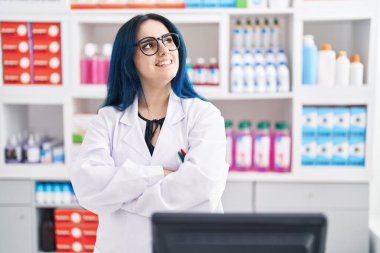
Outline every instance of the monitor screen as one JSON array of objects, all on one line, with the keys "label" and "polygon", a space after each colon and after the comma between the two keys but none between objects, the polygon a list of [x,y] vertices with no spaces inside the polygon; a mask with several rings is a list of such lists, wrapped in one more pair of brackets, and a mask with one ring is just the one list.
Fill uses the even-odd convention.
[{"label": "monitor screen", "polygon": [[324,253],[327,224],[326,216],[319,214],[226,214],[175,213],[155,213],[152,218],[153,245],[154,253]]}]

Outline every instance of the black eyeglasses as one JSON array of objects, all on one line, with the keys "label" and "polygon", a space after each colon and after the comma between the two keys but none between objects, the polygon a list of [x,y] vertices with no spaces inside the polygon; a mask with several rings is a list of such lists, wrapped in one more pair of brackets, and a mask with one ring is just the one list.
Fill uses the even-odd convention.
[{"label": "black eyeglasses", "polygon": [[161,40],[165,47],[170,51],[174,51],[178,49],[180,45],[179,35],[175,33],[167,33],[158,38],[150,37],[146,37],[138,41],[135,45],[135,46],[139,46],[140,49],[142,53],[148,56],[151,56],[155,54],[159,51],[159,42],[157,41]]}]

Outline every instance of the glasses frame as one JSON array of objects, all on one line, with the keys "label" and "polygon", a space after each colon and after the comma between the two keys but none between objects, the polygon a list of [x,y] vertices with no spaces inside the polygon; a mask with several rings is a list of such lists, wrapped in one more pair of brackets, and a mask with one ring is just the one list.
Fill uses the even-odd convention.
[{"label": "glasses frame", "polygon": [[[161,41],[163,45],[167,48],[164,42],[163,38],[169,35],[177,37],[178,44],[176,48],[172,50],[168,48],[169,51],[175,51],[179,49],[180,45],[180,43],[179,34],[175,33],[167,33],[161,36],[156,38],[151,36],[140,39],[139,41],[135,43],[135,46],[138,46],[140,50],[144,55],[151,56],[155,55],[159,51],[160,45],[159,40]],[[153,54],[149,54],[145,53],[141,47],[141,43],[147,39],[152,39],[156,40],[157,44],[157,50]],[[175,42],[174,44],[176,44]]]}]

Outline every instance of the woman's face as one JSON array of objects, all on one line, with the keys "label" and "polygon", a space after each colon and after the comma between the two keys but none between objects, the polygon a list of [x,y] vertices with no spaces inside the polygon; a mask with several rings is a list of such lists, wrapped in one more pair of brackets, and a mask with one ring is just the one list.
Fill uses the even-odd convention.
[{"label": "woman's face", "polygon": [[[155,86],[157,88],[166,86],[177,74],[179,66],[179,61],[178,50],[171,51],[164,45],[162,40],[158,40],[158,51],[155,55],[148,56],[143,53],[137,45],[134,59],[134,63],[137,69],[141,81],[143,85]],[[158,38],[165,34],[169,33],[168,29],[160,22],[153,20],[145,20],[140,26],[137,33],[137,42],[147,37],[151,37]],[[150,48],[152,45],[144,44],[145,48]]]}]

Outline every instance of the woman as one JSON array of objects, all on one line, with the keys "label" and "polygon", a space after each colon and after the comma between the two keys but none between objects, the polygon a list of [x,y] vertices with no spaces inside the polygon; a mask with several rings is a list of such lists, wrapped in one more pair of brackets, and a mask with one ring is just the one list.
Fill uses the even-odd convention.
[{"label": "woman", "polygon": [[[89,128],[83,143],[80,153],[70,169],[70,175],[79,203],[85,208],[99,215],[99,223],[95,253],[152,253],[150,216],[155,212],[223,212],[220,200],[225,187],[228,170],[228,165],[225,161],[226,144],[224,121],[218,109],[210,103],[203,100],[194,90],[190,83],[185,69],[186,51],[183,39],[177,28],[167,18],[154,14],[135,16],[119,29],[113,47],[108,85],[108,92],[104,107],[100,110]],[[178,153],[182,148],[187,153],[183,160]]]}]

